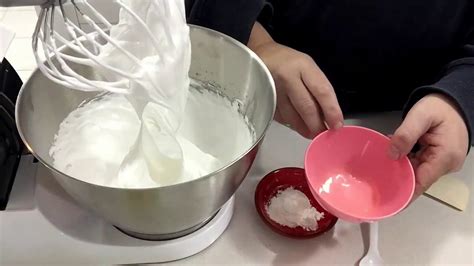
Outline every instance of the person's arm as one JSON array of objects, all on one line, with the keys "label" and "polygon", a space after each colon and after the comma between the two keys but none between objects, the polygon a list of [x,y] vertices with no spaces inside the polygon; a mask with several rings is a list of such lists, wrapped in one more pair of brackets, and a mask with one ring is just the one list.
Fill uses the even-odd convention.
[{"label": "person's arm", "polygon": [[275,116],[276,120],[292,128],[307,138],[311,138],[327,128],[337,128],[343,126],[343,115],[331,84],[313,60],[307,55],[274,42],[266,30],[256,20],[261,19],[265,20],[271,18],[273,7],[269,2],[261,0],[186,0],[188,23],[195,24],[210,28],[226,34],[245,44],[261,58],[270,71],[275,81],[277,89],[277,108]]},{"label": "person's arm", "polygon": [[251,50],[256,51],[263,45],[265,45],[274,41],[270,35],[265,29],[259,22],[255,22],[255,23],[252,29],[249,40],[247,44],[247,45]]},{"label": "person's arm", "polygon": [[264,0],[186,0],[186,11],[188,19],[188,23],[198,25],[218,31],[227,35],[239,41],[244,44],[247,44],[253,26],[265,4]]},{"label": "person's arm", "polygon": [[303,136],[307,138],[312,138],[329,127],[337,129],[343,125],[343,115],[337,100],[333,87],[324,74],[310,56],[288,47],[275,42],[265,28],[257,21],[253,27],[247,46],[257,54],[263,61],[271,73],[276,85],[277,99],[277,109],[275,115],[275,120],[295,130]]},{"label": "person's arm", "polygon": [[457,171],[463,166],[472,141],[474,122],[474,17],[469,17],[472,21],[470,35],[466,36],[465,45],[459,50],[459,57],[451,62],[446,68],[439,80],[433,84],[421,87],[415,90],[410,97],[404,111],[404,120],[392,137],[389,153],[393,158],[397,159],[412,152],[415,144],[419,144],[420,148],[410,155],[415,170],[416,180],[415,198],[420,195],[441,177],[446,174]]},{"label": "person's arm", "polygon": [[405,107],[404,114],[407,114],[410,109],[421,99],[427,95],[435,93],[438,93],[445,96],[455,105],[466,124],[469,134],[469,146],[471,145],[474,132],[474,22],[472,22],[471,33],[466,39],[465,45],[459,49],[459,57],[447,65],[440,78],[436,83],[418,88],[411,95]]}]

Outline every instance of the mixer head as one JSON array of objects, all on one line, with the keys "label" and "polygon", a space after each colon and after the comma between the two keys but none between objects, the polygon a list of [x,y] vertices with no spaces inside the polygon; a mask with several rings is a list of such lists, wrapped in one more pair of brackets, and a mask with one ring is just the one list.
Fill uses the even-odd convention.
[{"label": "mixer head", "polygon": [[[116,93],[129,93],[129,81],[139,79],[138,73],[131,73],[118,68],[100,56],[105,47],[112,47],[127,58],[132,64],[136,64],[138,70],[140,66],[140,59],[125,49],[120,42],[111,37],[110,30],[113,25],[86,0],[54,0],[43,2],[33,36],[33,51],[39,68],[43,74],[53,81],[63,86],[73,89],[85,91],[106,91]],[[126,16],[139,26],[141,30],[147,37],[147,42],[153,45],[156,51],[160,51],[160,46],[167,45],[174,45],[171,36],[171,28],[163,25],[164,38],[158,39],[142,18],[135,13],[130,7],[132,1],[124,0],[114,0],[115,4],[120,6],[121,16]],[[97,77],[96,79],[86,78],[80,73],[76,72],[71,65],[78,64],[101,70],[106,73],[110,73],[121,78],[112,81],[102,77]],[[92,28],[94,32],[87,33],[68,18],[65,8],[66,4],[72,6],[88,25]],[[177,1],[165,1],[160,1],[162,15],[165,19],[170,16],[170,4]],[[63,36],[54,29],[59,17],[66,28],[67,36]],[[68,46],[75,54],[66,54],[61,51],[60,46]],[[47,59],[42,61],[41,56]],[[54,16],[59,12],[60,16]],[[137,4],[136,0],[133,4]]]}]

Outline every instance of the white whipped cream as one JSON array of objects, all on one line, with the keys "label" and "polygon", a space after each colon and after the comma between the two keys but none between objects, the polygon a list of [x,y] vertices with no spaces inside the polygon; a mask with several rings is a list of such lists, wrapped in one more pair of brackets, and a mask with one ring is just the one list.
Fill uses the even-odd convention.
[{"label": "white whipped cream", "polygon": [[231,103],[228,99],[208,90],[199,90],[191,89],[184,114],[182,125],[177,132],[176,139],[182,150],[183,158],[183,171],[176,171],[172,178],[154,178],[148,168],[148,164],[141,159],[126,174],[118,175],[121,168],[121,163],[134,143],[140,129],[140,120],[132,106],[123,95],[108,94],[89,102],[70,113],[61,124],[50,151],[54,167],[68,175],[93,184],[122,188],[146,188],[170,185],[193,180],[211,173],[225,166],[246,152],[254,142],[255,138],[254,132],[245,119],[237,110],[236,104]]}]

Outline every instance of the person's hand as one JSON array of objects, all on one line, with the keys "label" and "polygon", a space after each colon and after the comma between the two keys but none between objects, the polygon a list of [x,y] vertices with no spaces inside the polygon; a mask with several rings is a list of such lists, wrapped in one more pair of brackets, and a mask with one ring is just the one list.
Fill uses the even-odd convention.
[{"label": "person's hand", "polygon": [[275,42],[269,42],[258,47],[255,51],[264,62],[267,67],[270,71],[276,84],[277,96],[277,107],[275,118],[277,121],[290,127],[306,138],[313,138],[319,133],[327,129],[326,125],[330,128],[340,128],[343,124],[343,115],[338,103],[335,93],[329,81],[310,56]]},{"label": "person's hand", "polygon": [[275,42],[264,28],[257,22],[252,29],[251,35],[247,45],[262,59],[271,73],[276,85],[277,97],[277,107],[275,118],[277,121],[295,130],[303,136],[308,138],[312,138],[328,128],[340,128],[343,124],[343,115],[338,103],[335,93],[330,83],[311,57],[305,54]]},{"label": "person's hand", "polygon": [[[392,158],[396,159],[409,154],[411,161],[415,170],[416,184],[414,199],[421,195],[425,191],[442,176],[448,173],[460,170],[466,158],[468,147],[468,132],[467,127],[455,104],[450,99],[443,95],[439,94],[429,94],[417,102],[408,113],[401,125],[396,131],[391,139],[391,147],[389,153]],[[420,150],[414,154],[410,154],[412,149],[417,142],[420,146]]]}]

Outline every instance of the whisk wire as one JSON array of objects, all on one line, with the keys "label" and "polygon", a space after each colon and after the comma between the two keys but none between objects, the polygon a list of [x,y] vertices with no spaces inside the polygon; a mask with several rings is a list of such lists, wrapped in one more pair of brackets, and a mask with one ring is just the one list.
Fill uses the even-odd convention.
[{"label": "whisk wire", "polygon": [[[43,45],[47,62],[50,67],[53,71],[47,71],[57,78],[62,78],[68,83],[73,86],[77,86],[86,90],[94,90],[94,85],[71,69],[65,61],[59,52],[57,48],[55,40],[53,39],[54,33],[53,27],[54,23],[54,14],[55,8],[53,5],[50,10],[47,14],[44,25],[43,35]],[[52,54],[56,60],[63,71],[63,74],[51,60],[51,56],[47,55]],[[77,80],[84,82],[86,85],[77,82]],[[48,26],[48,21],[51,23]]]},{"label": "whisk wire", "polygon": [[[129,88],[130,80],[138,81],[144,75],[150,75],[147,71],[141,69],[142,65],[139,59],[119,44],[117,40],[110,37],[109,30],[113,25],[86,0],[79,1],[75,0],[55,0],[56,1],[42,7],[33,37],[32,46],[39,69],[51,80],[66,87],[88,91],[100,91],[104,90],[116,93],[130,93]],[[116,0],[123,11],[136,21],[152,44],[161,60],[165,60],[166,56],[158,53],[161,44],[174,46],[171,29],[164,26],[165,42],[161,43],[147,25],[145,21],[136,14],[122,0]],[[108,44],[117,51],[126,56],[135,67],[132,73],[119,69],[104,61],[100,56]],[[95,80],[86,78],[71,67],[70,63],[84,65],[90,67],[101,68],[120,77],[118,80]],[[68,1],[82,18],[96,33],[89,35],[68,18],[64,5],[64,1]],[[65,26],[67,38],[60,34],[54,29],[56,12],[59,9]],[[79,2],[90,11],[91,15],[105,26],[101,27],[79,7]],[[75,54],[63,54],[58,45],[69,47]],[[44,62],[40,57],[39,44],[41,44],[43,54],[45,58]],[[164,9],[170,9],[169,4],[164,1]],[[105,43],[98,42],[100,37]],[[55,3],[60,7],[55,8]],[[170,11],[164,10],[165,13]]]}]

